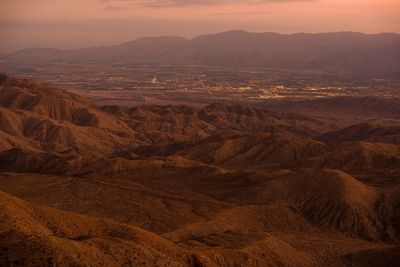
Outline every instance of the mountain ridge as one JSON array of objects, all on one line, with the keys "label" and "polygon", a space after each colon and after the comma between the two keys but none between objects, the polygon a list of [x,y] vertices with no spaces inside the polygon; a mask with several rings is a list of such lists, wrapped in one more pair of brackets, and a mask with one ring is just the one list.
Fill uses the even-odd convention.
[{"label": "mountain ridge", "polygon": [[100,107],[77,95],[29,80],[0,75],[0,265],[11,266],[23,265],[124,266],[186,266],[190,267],[241,266],[332,266],[379,266],[382,257],[390,265],[396,266],[400,236],[400,145],[391,139],[399,131],[396,127],[399,102],[395,99],[384,101],[378,98],[331,99],[327,101],[317,101],[313,108],[333,116],[349,103],[359,103],[346,111],[346,116],[354,116],[358,122],[351,127],[340,119],[334,120],[306,112],[310,102],[298,102],[290,114],[280,110],[223,102],[201,107],[158,105],[130,107],[106,106]]},{"label": "mountain ridge", "polygon": [[362,36],[369,36],[380,37],[384,36],[388,37],[399,38],[400,37],[400,33],[392,32],[371,33],[367,33],[351,31],[343,31],[327,32],[315,33],[301,32],[291,33],[265,32],[254,32],[238,29],[240,30],[232,30],[220,32],[213,34],[203,34],[196,36],[192,38],[187,38],[176,35],[145,36],[123,42],[119,44],[113,45],[99,45],[80,48],[75,48],[67,49],[47,47],[42,47],[34,46],[20,49],[13,52],[5,53],[0,53],[0,56],[8,55],[31,49],[41,49],[51,51],[65,51],[82,50],[86,49],[107,47],[114,46],[122,46],[137,41],[149,40],[154,39],[172,39],[186,41],[190,41],[195,39],[224,34],[237,33],[249,34],[262,35],[269,34],[279,36],[287,36],[316,35],[329,35],[346,34]]},{"label": "mountain ridge", "polygon": [[243,31],[230,31],[209,35],[203,35],[190,39],[173,36],[149,37],[141,38],[113,46],[103,46],[73,50],[61,50],[45,48],[33,48],[22,50],[6,55],[3,59],[11,61],[27,61],[34,62],[39,60],[86,61],[92,61],[106,63],[125,62],[137,64],[185,64],[243,68],[249,67],[306,70],[319,70],[365,76],[388,77],[396,77],[400,72],[400,35],[395,33],[367,34],[353,32],[280,34],[276,33],[254,33]]}]

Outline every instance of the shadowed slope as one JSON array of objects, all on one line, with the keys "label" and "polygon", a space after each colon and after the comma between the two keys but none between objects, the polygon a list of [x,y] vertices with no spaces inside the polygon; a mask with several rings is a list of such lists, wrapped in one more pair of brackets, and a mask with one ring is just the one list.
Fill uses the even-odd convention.
[{"label": "shadowed slope", "polygon": [[100,111],[92,104],[83,99],[79,96],[62,90],[52,88],[48,86],[38,84],[31,80],[19,79],[3,76],[0,86],[0,105],[9,109],[15,109],[31,111],[37,114],[45,116],[55,120],[61,120],[68,121],[80,126],[96,126],[100,128],[105,127],[114,128],[115,132],[128,130],[127,127],[113,120],[104,113]]},{"label": "shadowed slope", "polygon": [[400,246],[392,246],[394,247],[363,250],[358,252],[346,255],[345,258],[351,266],[359,267],[364,266],[376,267],[385,266],[400,266]]},{"label": "shadowed slope", "polygon": [[357,172],[374,171],[380,169],[388,169],[397,170],[400,163],[400,146],[391,144],[372,143],[364,142],[347,142],[337,145],[333,145],[331,151],[321,156],[320,166],[328,168],[335,168],[351,172]]},{"label": "shadowed slope", "polygon": [[383,123],[363,123],[350,126],[339,130],[333,131],[328,132],[322,135],[319,139],[325,142],[334,143],[338,143],[348,141],[361,141],[374,142],[387,143],[400,144],[400,123],[394,121],[394,123],[387,125]]},{"label": "shadowed slope", "polygon": [[[33,81],[1,76],[0,91],[0,134],[1,138],[0,145],[2,157],[7,160],[2,162],[0,167],[4,170],[25,171],[40,171],[47,168],[40,163],[47,163],[49,158],[58,159],[65,162],[82,158],[99,158],[106,157],[142,142],[134,138],[135,134],[124,122],[109,114],[101,111],[95,106],[78,96],[64,91],[37,84]],[[39,159],[30,161],[30,154]],[[18,164],[26,160],[27,164]],[[23,168],[28,165],[32,167]]]},{"label": "shadowed slope", "polygon": [[40,266],[44,265],[77,266],[120,266],[125,264],[139,266],[155,265],[160,266],[189,266],[191,260],[186,252],[160,237],[133,226],[118,224],[108,220],[93,218],[48,208],[40,207],[33,205],[4,193],[0,192],[0,213],[1,217],[0,228],[0,262],[3,266],[20,265]]},{"label": "shadowed slope", "polygon": [[400,99],[396,98],[368,97],[356,97],[345,96],[341,97],[336,97],[321,99],[308,100],[282,104],[271,107],[272,109],[284,112],[294,112],[300,114],[311,115],[315,117],[338,117],[345,120],[352,120],[362,118],[374,118],[379,117],[396,118],[400,118]]},{"label": "shadowed slope", "polygon": [[[22,80],[0,76],[0,189],[34,203],[30,204],[0,192],[0,265],[47,265],[52,264],[82,266],[259,266],[365,266],[364,255],[376,265],[375,256],[388,264],[395,263],[400,230],[400,146],[393,144],[368,142],[371,136],[388,132],[369,128],[362,137],[363,127],[336,132],[342,122],[332,125],[333,119],[314,120],[303,116],[276,112],[233,104],[219,103],[200,108],[181,106],[105,107],[99,108],[75,95]],[[341,141],[324,143],[312,139],[327,133]],[[118,222],[85,216],[105,217]],[[342,136],[351,138],[342,143]],[[38,207],[39,203],[53,208]],[[397,120],[385,118],[385,123]],[[363,104],[354,108],[363,110]]]},{"label": "shadowed slope", "polygon": [[375,208],[378,201],[378,194],[374,188],[366,186],[347,174],[336,170],[324,170],[319,172],[311,171],[295,174],[291,180],[289,186],[291,190],[289,193],[293,199],[295,206],[299,208],[307,219],[320,227],[331,227],[344,232],[349,232],[364,238],[369,239],[378,240],[382,239],[381,232],[384,237],[386,229],[382,222],[386,218],[380,218]]}]

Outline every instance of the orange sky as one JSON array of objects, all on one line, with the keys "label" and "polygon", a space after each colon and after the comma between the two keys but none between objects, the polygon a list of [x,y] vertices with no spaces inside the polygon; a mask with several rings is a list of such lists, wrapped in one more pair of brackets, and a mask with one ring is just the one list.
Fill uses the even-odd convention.
[{"label": "orange sky", "polygon": [[201,34],[237,29],[260,32],[270,31],[283,33],[306,32],[355,31],[370,33],[383,32],[400,32],[400,0],[237,0],[51,0],[0,0],[0,32],[3,37],[0,46],[0,51],[9,51],[31,46],[48,47],[73,48],[105,44],[112,44],[126,41],[143,36],[166,35],[177,35],[189,38]]}]

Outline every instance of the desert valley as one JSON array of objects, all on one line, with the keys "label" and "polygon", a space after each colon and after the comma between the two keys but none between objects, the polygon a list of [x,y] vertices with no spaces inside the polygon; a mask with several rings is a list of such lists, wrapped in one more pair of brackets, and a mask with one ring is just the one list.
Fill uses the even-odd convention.
[{"label": "desert valley", "polygon": [[400,0],[33,0],[0,0],[0,267],[363,267],[400,267]]},{"label": "desert valley", "polygon": [[399,266],[400,260],[400,100],[396,98],[364,97],[338,97],[297,101],[263,107],[220,102],[201,107],[182,105],[147,105],[128,108],[116,105],[100,106],[75,94],[30,80],[3,75],[0,79],[0,198],[0,261],[2,266]]}]

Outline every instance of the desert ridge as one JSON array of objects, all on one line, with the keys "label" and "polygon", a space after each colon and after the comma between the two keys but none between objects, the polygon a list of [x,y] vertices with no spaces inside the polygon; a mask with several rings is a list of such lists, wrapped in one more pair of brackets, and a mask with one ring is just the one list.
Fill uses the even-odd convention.
[{"label": "desert ridge", "polygon": [[[100,106],[78,95],[30,80],[2,75],[0,79],[0,191],[0,264],[7,266],[39,266],[50,264],[65,266],[365,266],[398,266],[400,219],[400,146],[397,141],[400,104],[397,99],[367,98],[330,98],[254,107],[235,103],[221,102],[200,107],[182,105]],[[335,105],[347,107],[345,120]],[[311,110],[320,110],[317,116],[311,116]]]}]

